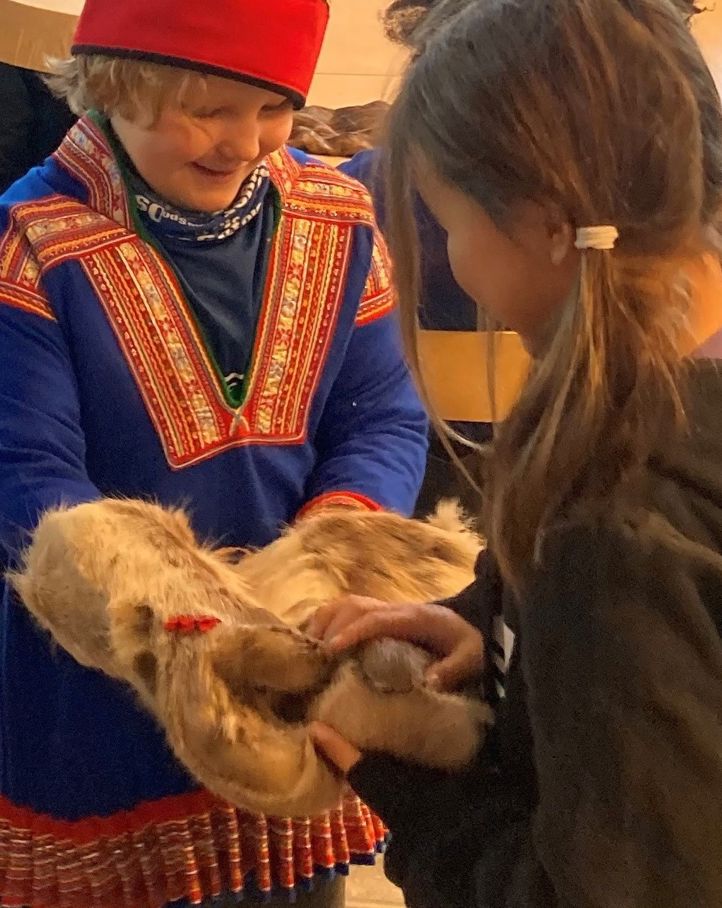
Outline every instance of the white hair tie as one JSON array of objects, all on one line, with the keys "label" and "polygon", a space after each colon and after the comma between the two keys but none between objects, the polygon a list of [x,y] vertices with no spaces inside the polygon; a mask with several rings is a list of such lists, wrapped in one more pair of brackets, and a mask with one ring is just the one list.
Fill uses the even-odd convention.
[{"label": "white hair tie", "polygon": [[610,225],[601,225],[599,226],[590,226],[577,229],[575,245],[577,249],[581,249],[610,250],[614,248],[619,235],[617,228]]}]

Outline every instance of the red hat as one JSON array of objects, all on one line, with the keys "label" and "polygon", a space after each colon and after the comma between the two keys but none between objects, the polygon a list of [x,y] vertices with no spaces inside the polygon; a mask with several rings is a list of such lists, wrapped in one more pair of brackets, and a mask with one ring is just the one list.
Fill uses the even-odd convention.
[{"label": "red hat", "polygon": [[328,0],[87,0],[75,31],[72,54],[97,54],[126,57],[171,65],[240,80],[287,95],[299,108],[304,104],[319,55],[329,15]]}]

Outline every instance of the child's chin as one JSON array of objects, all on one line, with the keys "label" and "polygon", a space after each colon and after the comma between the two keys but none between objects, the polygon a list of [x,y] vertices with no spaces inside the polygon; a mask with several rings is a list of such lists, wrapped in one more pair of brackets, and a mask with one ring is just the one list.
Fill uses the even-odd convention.
[{"label": "child's chin", "polygon": [[195,206],[198,211],[205,213],[215,213],[230,208],[233,204],[238,194],[238,190],[237,192],[229,194],[218,195],[214,197],[203,199]]},{"label": "child's chin", "polygon": [[189,193],[170,201],[178,207],[188,210],[211,214],[231,207],[237,197],[240,190],[240,186],[235,191],[226,189],[222,191]]}]

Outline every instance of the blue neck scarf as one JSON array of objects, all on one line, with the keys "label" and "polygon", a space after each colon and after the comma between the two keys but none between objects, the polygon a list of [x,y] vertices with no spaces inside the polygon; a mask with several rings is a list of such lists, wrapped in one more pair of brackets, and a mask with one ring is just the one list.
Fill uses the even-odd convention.
[{"label": "blue neck scarf", "polygon": [[128,175],[129,188],[134,197],[139,215],[145,226],[154,234],[183,242],[196,243],[217,242],[229,238],[253,221],[261,211],[269,184],[268,167],[261,162],[245,181],[235,202],[226,210],[209,214],[177,208],[163,199],[151,189],[133,168]]}]

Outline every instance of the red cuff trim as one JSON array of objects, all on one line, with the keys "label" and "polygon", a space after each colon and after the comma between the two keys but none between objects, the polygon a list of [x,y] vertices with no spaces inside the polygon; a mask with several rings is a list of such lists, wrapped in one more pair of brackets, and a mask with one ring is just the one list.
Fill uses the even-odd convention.
[{"label": "red cuff trim", "polygon": [[382,506],[372,499],[359,493],[347,491],[335,491],[320,495],[310,501],[299,511],[297,518],[300,519],[318,511],[330,507],[340,507],[373,511],[383,510]]},{"label": "red cuff trim", "polygon": [[362,303],[359,309],[355,323],[356,327],[362,327],[387,316],[394,312],[396,305],[396,298],[390,290],[389,292],[375,299]]}]

